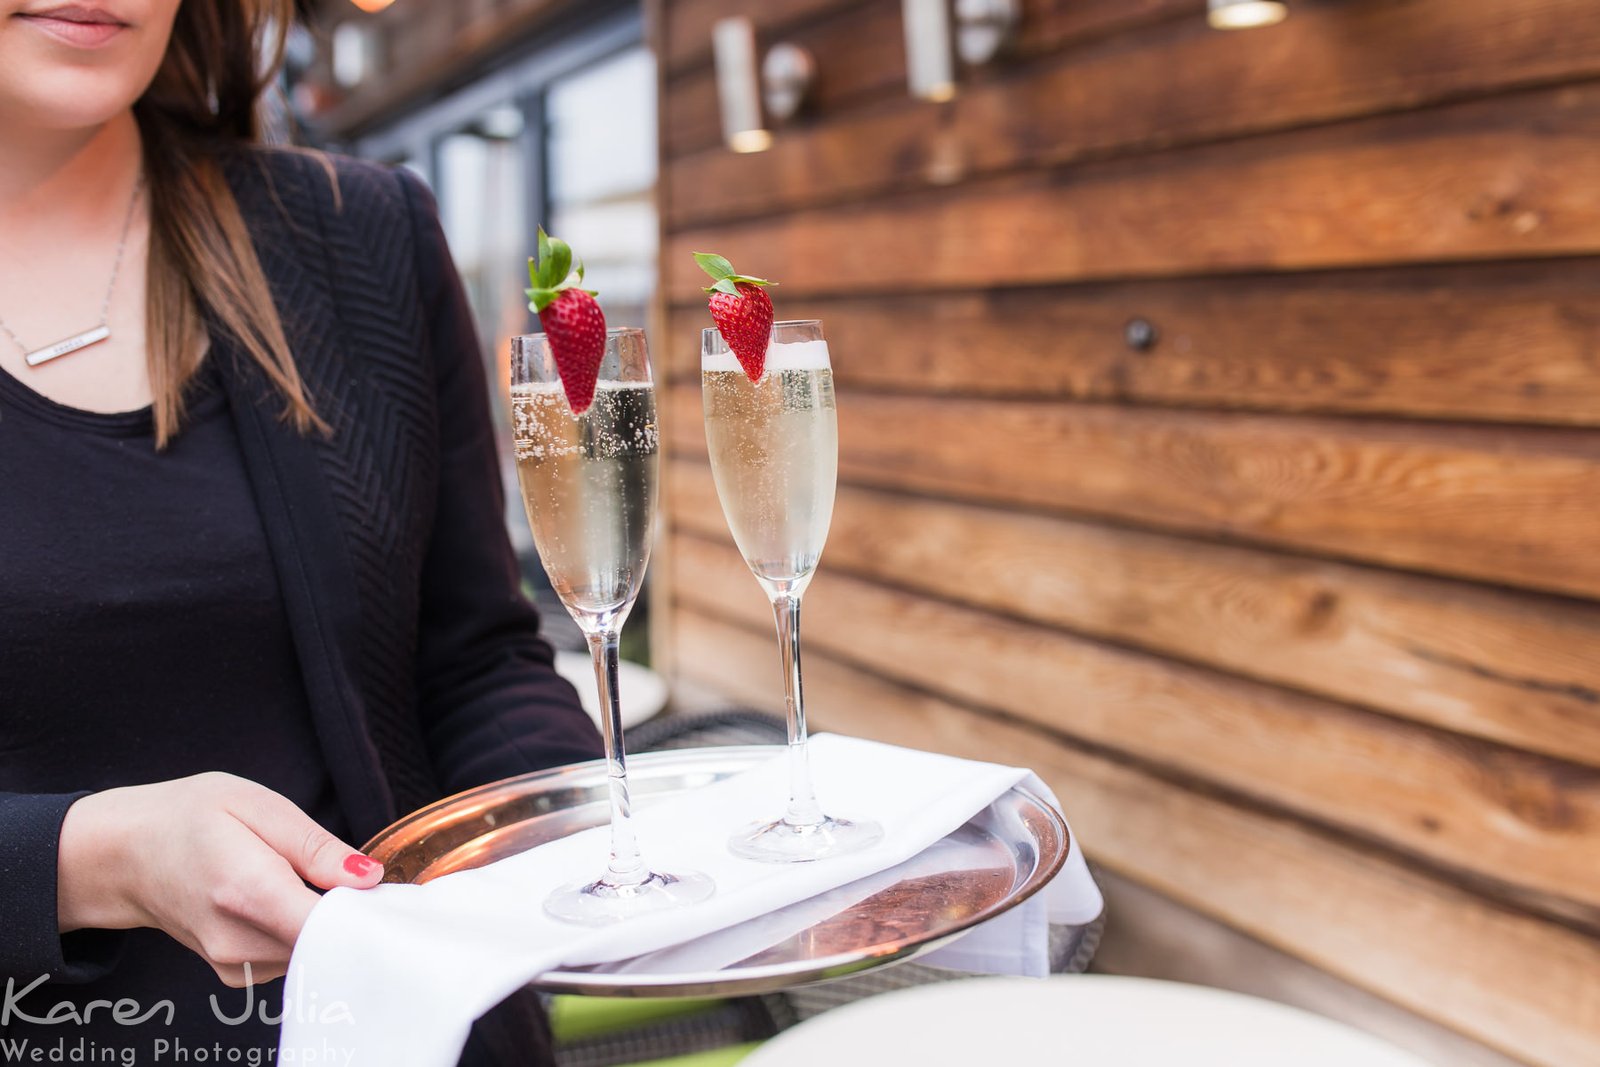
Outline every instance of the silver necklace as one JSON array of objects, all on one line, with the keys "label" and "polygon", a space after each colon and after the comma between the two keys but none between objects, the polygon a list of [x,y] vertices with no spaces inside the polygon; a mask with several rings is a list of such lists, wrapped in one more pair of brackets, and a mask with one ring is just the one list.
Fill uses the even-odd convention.
[{"label": "silver necklace", "polygon": [[1,318],[0,329],[22,350],[26,363],[31,367],[37,367],[56,358],[73,353],[108,339],[111,332],[109,328],[109,309],[119,275],[139,193],[143,186],[142,175],[136,182],[131,196],[116,253],[110,280],[101,306],[99,322],[96,326],[38,349],[30,350]]}]

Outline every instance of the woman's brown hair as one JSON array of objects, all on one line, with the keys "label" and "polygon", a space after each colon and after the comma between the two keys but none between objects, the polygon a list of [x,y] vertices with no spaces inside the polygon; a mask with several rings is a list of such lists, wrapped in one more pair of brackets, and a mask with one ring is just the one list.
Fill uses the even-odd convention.
[{"label": "woman's brown hair", "polygon": [[198,369],[204,334],[204,311],[235,337],[283,398],[285,418],[301,431],[327,428],[314,410],[299,375],[265,277],[237,203],[218,163],[219,150],[258,139],[258,99],[277,73],[293,11],[292,0],[186,0],[179,6],[168,51],[153,83],[134,108],[142,136],[150,209],[147,324],[148,367],[154,400],[156,442],[162,447],[173,438],[184,416],[184,389]]}]

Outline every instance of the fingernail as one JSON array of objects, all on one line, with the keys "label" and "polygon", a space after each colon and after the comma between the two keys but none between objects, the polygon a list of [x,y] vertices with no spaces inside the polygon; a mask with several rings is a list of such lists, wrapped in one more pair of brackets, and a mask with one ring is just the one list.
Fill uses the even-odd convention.
[{"label": "fingernail", "polygon": [[355,853],[346,858],[343,864],[344,869],[353,876],[363,878],[369,875],[374,871],[380,869],[381,865],[363,854]]}]

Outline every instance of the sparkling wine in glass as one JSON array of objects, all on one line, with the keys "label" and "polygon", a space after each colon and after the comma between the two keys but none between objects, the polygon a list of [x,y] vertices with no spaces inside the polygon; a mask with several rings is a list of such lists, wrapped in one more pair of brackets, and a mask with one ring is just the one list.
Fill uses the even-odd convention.
[{"label": "sparkling wine in glass", "polygon": [[866,848],[883,837],[878,823],[846,820],[825,814],[814,796],[807,756],[807,736],[800,657],[800,610],[802,597],[814,574],[829,529],[837,479],[837,422],[829,351],[818,320],[774,323],[763,376],[752,383],[717,329],[705,329],[702,336],[702,389],[709,458],[720,502],[738,549],[771,602],[777,627],[785,688],[789,738],[790,790],[788,808],[781,818],[761,821],[737,833],[728,844],[737,855],[768,861],[806,861]]},{"label": "sparkling wine in glass", "polygon": [[554,892],[544,904],[547,913],[566,921],[597,925],[709,898],[714,888],[710,879],[694,872],[663,873],[649,869],[642,859],[633,830],[617,681],[619,632],[639,593],[650,553],[659,462],[655,397],[645,337],[639,329],[609,329],[593,404],[580,416],[571,410],[545,335],[520,336],[512,339],[511,380],[512,421],[519,483],[538,551],[555,592],[584,633],[594,661],[609,778],[611,855],[607,871],[596,880],[571,884]]}]

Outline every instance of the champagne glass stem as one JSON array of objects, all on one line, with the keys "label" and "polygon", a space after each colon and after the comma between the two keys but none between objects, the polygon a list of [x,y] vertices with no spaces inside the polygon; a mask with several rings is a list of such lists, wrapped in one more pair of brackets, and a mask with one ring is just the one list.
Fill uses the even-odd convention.
[{"label": "champagne glass stem", "polygon": [[608,876],[603,881],[616,886],[638,885],[650,877],[640,855],[631,821],[631,805],[622,735],[623,729],[618,688],[619,635],[615,629],[587,634],[587,639],[593,660],[602,711],[601,722],[608,773],[611,814],[611,853]]},{"label": "champagne glass stem", "polygon": [[807,827],[819,825],[825,818],[814,796],[807,754],[807,730],[803,698],[800,644],[800,594],[796,592],[776,595],[772,600],[781,653],[785,685],[790,773],[790,798],[784,822],[795,827]]}]

